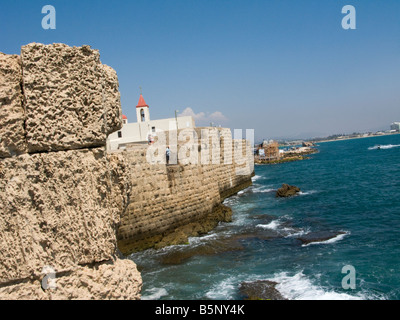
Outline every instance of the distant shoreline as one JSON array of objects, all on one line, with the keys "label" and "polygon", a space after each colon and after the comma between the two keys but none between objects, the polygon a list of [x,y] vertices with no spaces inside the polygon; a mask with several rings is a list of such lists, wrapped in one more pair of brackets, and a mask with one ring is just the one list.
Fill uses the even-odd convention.
[{"label": "distant shoreline", "polygon": [[400,132],[396,132],[398,133],[390,133],[378,135],[375,135],[363,137],[352,137],[340,139],[325,140],[319,141],[318,141],[313,142],[317,144],[321,143],[332,142],[340,141],[351,140],[358,139],[373,138],[385,136],[397,135],[400,134]]}]

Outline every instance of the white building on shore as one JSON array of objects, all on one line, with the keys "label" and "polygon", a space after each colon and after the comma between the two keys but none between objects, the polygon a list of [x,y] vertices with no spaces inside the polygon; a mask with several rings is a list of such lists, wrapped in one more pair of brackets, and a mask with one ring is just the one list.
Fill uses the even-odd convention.
[{"label": "white building on shore", "polygon": [[391,130],[394,130],[398,132],[400,131],[400,122],[395,122],[391,124]]},{"label": "white building on shore", "polygon": [[157,138],[157,133],[172,130],[191,128],[195,128],[195,122],[192,116],[188,116],[157,120],[150,120],[150,112],[149,107],[141,94],[138,104],[136,107],[137,122],[133,123],[128,123],[128,118],[123,115],[123,125],[122,129],[110,135],[107,140],[107,150],[109,151],[121,149],[125,149],[128,144],[137,143],[141,143],[145,144],[149,142],[149,137]]}]

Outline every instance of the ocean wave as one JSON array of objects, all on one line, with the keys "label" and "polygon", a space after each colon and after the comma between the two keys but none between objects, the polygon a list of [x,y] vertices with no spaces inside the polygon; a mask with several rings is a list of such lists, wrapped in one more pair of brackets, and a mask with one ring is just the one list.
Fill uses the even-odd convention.
[{"label": "ocean wave", "polygon": [[[216,232],[212,232],[205,235],[197,237],[189,237],[189,244],[190,246],[194,246],[199,244],[203,244],[205,242],[209,242],[207,241],[218,239],[220,236],[220,234]],[[185,247],[187,247],[186,245]]]},{"label": "ocean wave", "polygon": [[290,276],[287,272],[282,272],[274,275],[273,278],[267,280],[272,281],[278,283],[275,288],[279,291],[281,295],[287,299],[292,300],[365,300],[368,298],[363,294],[352,295],[345,293],[341,293],[329,290],[313,283],[311,279],[304,275],[302,271]]},{"label": "ocean wave", "polygon": [[302,245],[302,247],[306,247],[311,245],[326,244],[330,244],[343,240],[346,236],[350,234],[350,232],[346,231],[347,232],[342,232],[331,238],[326,240],[318,241],[313,241]]},{"label": "ocean wave", "polygon": [[368,150],[372,150],[385,149],[383,150],[390,149],[400,147],[400,145],[396,145],[388,144],[390,145],[385,145],[377,146],[369,147]]},{"label": "ocean wave", "polygon": [[234,295],[237,289],[237,285],[238,279],[234,277],[230,277],[228,278],[223,280],[219,282],[210,289],[205,295],[208,299],[217,300],[226,300],[231,299]]},{"label": "ocean wave", "polygon": [[314,194],[319,192],[315,190],[311,190],[309,191],[301,191],[297,194],[302,196],[306,195],[309,195]]},{"label": "ocean wave", "polygon": [[275,220],[273,221],[268,224],[258,224],[256,227],[260,228],[273,230],[277,230],[278,228],[281,224],[282,223],[278,220]]},{"label": "ocean wave", "polygon": [[164,288],[152,288],[145,291],[149,294],[142,295],[142,300],[159,300],[161,297],[169,295],[166,289]]},{"label": "ocean wave", "polygon": [[254,182],[263,177],[259,175],[254,175],[256,176],[252,177],[252,181]]},{"label": "ocean wave", "polygon": [[255,227],[259,228],[276,231],[279,234],[285,237],[286,238],[304,235],[305,234],[309,232],[309,230],[305,230],[301,228],[294,228],[285,226],[285,222],[279,219],[278,220],[274,220],[267,224],[259,224]]},{"label": "ocean wave", "polygon": [[260,187],[254,186],[251,189],[251,191],[254,193],[267,193],[277,191],[274,189],[263,186],[258,186]]}]

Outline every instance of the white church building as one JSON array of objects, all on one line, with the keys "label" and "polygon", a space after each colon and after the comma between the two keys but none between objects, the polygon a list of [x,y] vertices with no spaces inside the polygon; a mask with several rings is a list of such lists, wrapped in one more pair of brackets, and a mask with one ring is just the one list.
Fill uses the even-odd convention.
[{"label": "white church building", "polygon": [[137,123],[128,123],[128,118],[123,115],[123,125],[122,129],[109,135],[107,142],[107,150],[110,151],[121,149],[125,149],[128,144],[137,143],[143,144],[148,143],[150,137],[157,137],[157,133],[172,130],[178,130],[188,128],[195,128],[195,122],[192,116],[188,116],[157,120],[150,120],[150,114],[149,107],[145,101],[141,93],[138,104],[136,107]]}]

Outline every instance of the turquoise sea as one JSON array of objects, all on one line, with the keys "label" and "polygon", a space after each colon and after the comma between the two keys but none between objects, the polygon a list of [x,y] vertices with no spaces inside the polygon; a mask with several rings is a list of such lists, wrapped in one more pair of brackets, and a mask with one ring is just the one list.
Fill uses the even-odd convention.
[{"label": "turquoise sea", "polygon": [[[253,186],[226,200],[225,204],[234,210],[234,222],[220,224],[214,231],[200,238],[191,238],[189,245],[171,247],[156,251],[150,250],[130,256],[138,265],[142,274],[144,285],[142,294],[144,299],[192,299],[241,299],[240,284],[246,281],[271,280],[277,283],[276,289],[287,299],[400,299],[400,135],[387,136],[322,143],[318,146],[320,152],[311,156],[309,160],[271,166],[256,166]],[[284,183],[298,186],[302,191],[299,195],[288,199],[276,199],[274,191]],[[355,289],[343,289],[341,280],[347,275],[341,272],[344,266],[353,266],[355,270]],[[327,239],[306,244],[299,239],[315,235],[331,235]]]}]

